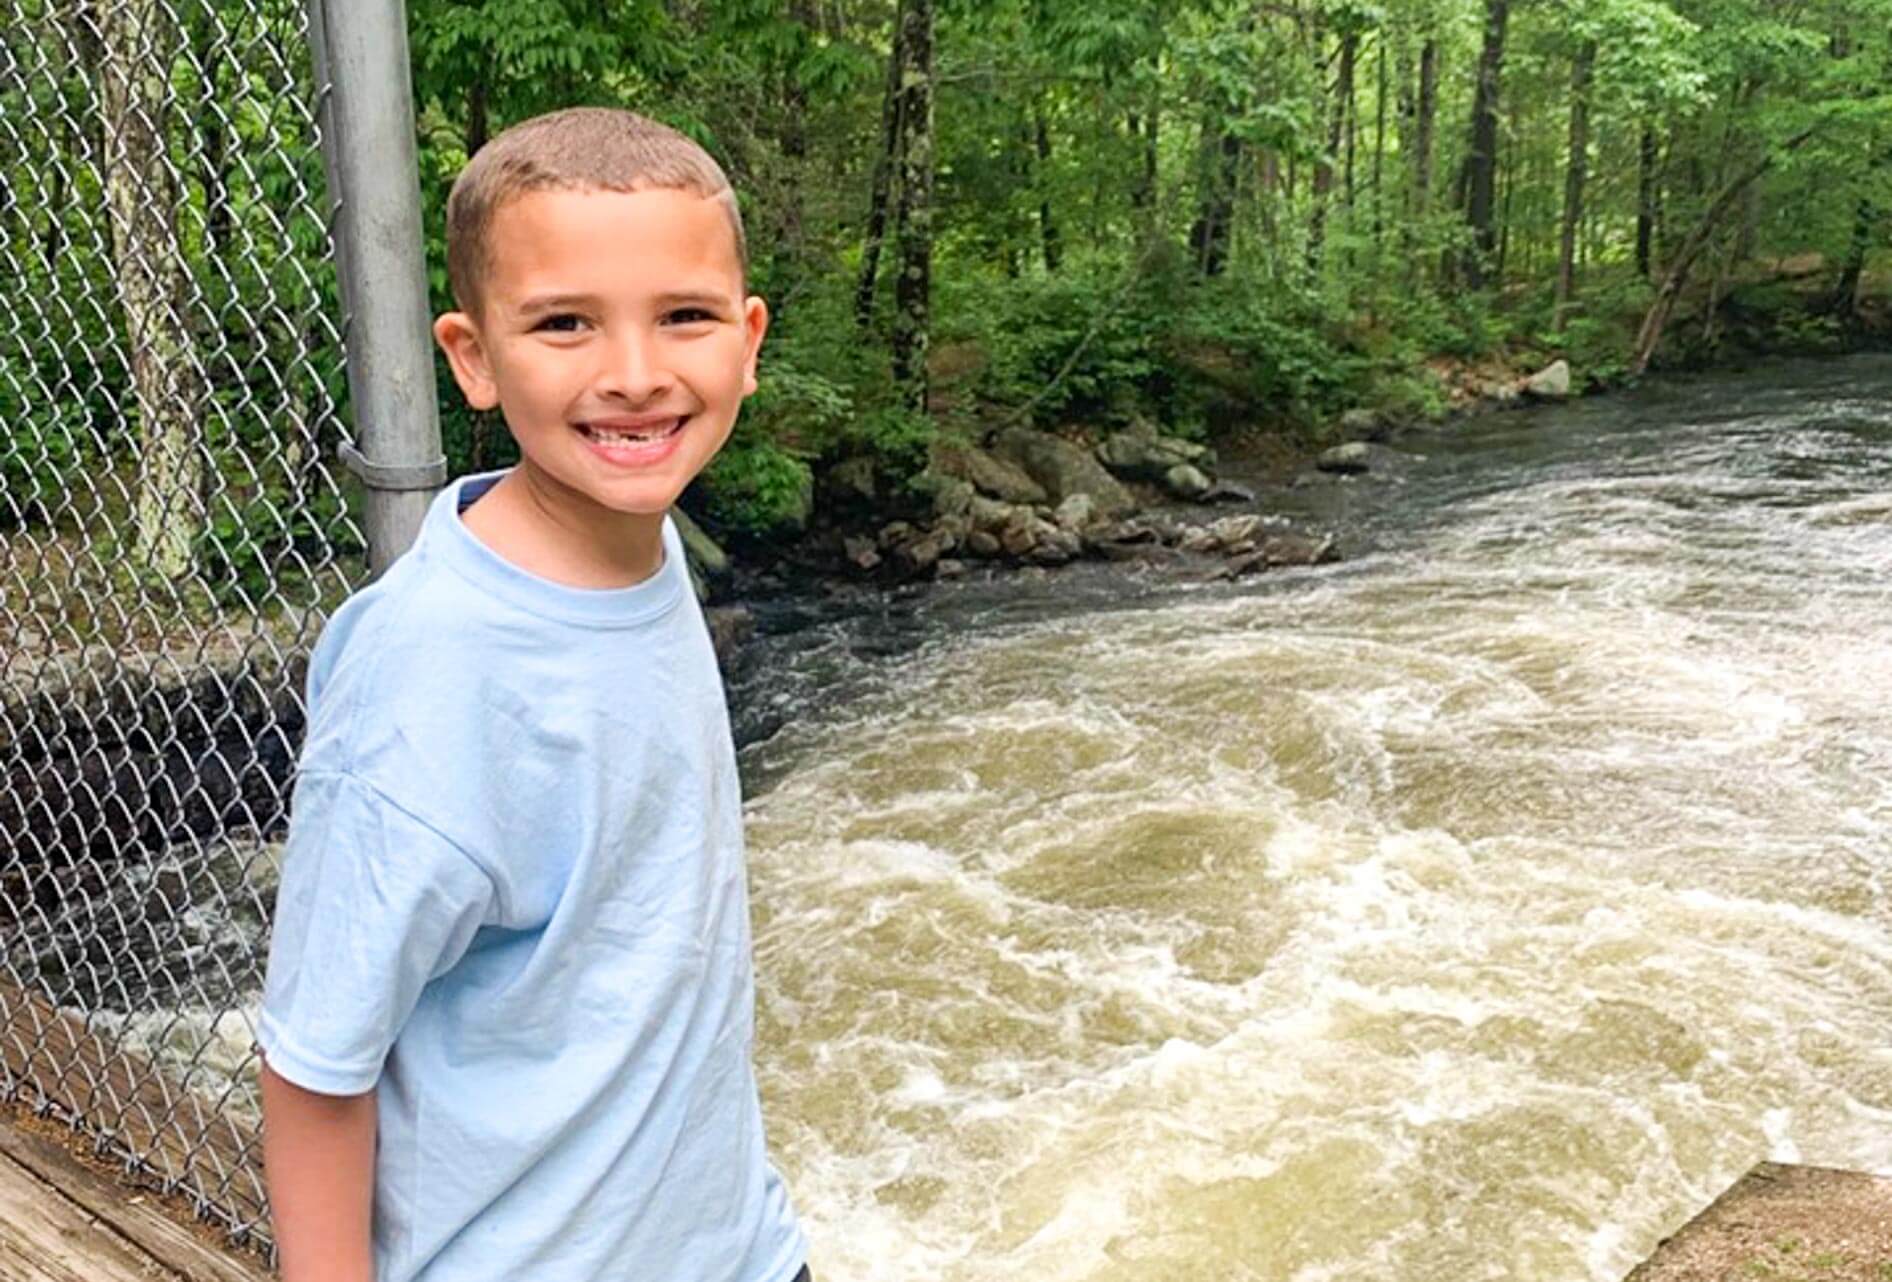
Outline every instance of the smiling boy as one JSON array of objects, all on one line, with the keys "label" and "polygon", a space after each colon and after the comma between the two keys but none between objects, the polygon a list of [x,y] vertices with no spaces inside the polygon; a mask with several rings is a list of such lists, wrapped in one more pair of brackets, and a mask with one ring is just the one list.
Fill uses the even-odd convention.
[{"label": "smiling boy", "polygon": [[261,1018],[266,1171],[285,1282],[600,1282],[785,1282],[805,1275],[803,1241],[781,1181],[767,1161],[751,1058],[753,991],[739,792],[720,682],[668,508],[723,444],[754,379],[768,311],[746,291],[741,219],[716,162],[682,135],[628,112],[580,108],[534,119],[496,136],[457,179],[448,206],[449,270],[457,305],[433,331],[469,404],[501,411],[521,450],[515,469],[455,481],[434,501],[412,550],[333,615],[310,661],[308,737],[301,758]]}]

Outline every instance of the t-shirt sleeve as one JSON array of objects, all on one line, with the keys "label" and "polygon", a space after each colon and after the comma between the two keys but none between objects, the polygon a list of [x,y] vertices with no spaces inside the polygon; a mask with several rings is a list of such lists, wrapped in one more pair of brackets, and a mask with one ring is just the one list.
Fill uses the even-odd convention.
[{"label": "t-shirt sleeve", "polygon": [[258,1039],[271,1070],[304,1089],[334,1095],[361,1094],[376,1085],[385,1058],[428,982],[447,971],[464,953],[495,902],[495,886],[487,872],[457,845],[352,774],[327,772],[303,775],[298,781],[275,910]]}]

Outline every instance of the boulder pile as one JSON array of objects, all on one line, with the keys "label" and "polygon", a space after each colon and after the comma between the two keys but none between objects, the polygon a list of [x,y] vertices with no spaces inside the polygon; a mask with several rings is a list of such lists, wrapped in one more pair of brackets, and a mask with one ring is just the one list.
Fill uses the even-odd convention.
[{"label": "boulder pile", "polygon": [[1178,561],[1190,556],[1221,558],[1210,577],[1229,577],[1283,565],[1310,564],[1337,559],[1333,541],[1291,532],[1281,519],[1248,513],[1202,524],[1144,511],[1130,485],[1153,486],[1169,496],[1201,502],[1223,500],[1253,501],[1253,492],[1213,478],[1214,454],[1207,448],[1142,426],[1111,436],[1093,450],[1052,434],[1016,427],[999,433],[988,448],[959,444],[937,446],[923,484],[931,499],[930,519],[891,521],[872,538],[860,534],[843,539],[844,558],[859,570],[906,578],[963,574],[971,560],[1055,567],[1087,556],[1122,561]]}]

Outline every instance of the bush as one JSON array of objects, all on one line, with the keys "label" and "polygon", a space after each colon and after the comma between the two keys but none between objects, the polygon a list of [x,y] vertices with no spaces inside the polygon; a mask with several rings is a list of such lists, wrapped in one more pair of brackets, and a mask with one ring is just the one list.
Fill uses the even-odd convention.
[{"label": "bush", "polygon": [[7,425],[0,437],[0,493],[6,497],[0,504],[0,524],[47,524],[72,491],[85,484],[81,474],[86,462],[86,435],[81,407],[54,401],[37,407],[30,413],[9,396],[0,395],[0,421]]},{"label": "bush", "polygon": [[1169,373],[1157,348],[1174,315],[1148,281],[1126,286],[1119,272],[1072,269],[1062,275],[984,282],[948,303],[955,316],[942,327],[974,337],[988,357],[974,390],[979,399],[1014,411],[1029,406],[1032,418],[1043,426],[1075,418],[1124,422],[1166,395]]}]

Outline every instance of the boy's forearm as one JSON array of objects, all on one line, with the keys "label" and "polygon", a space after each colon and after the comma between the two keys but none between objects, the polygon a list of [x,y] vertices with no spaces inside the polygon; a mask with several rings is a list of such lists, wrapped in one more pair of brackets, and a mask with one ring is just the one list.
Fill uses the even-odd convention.
[{"label": "boy's forearm", "polygon": [[313,1093],[284,1080],[265,1065],[261,1072],[264,1162],[282,1278],[287,1282],[373,1282],[371,1219],[376,1127],[375,1093],[341,1097]]}]

